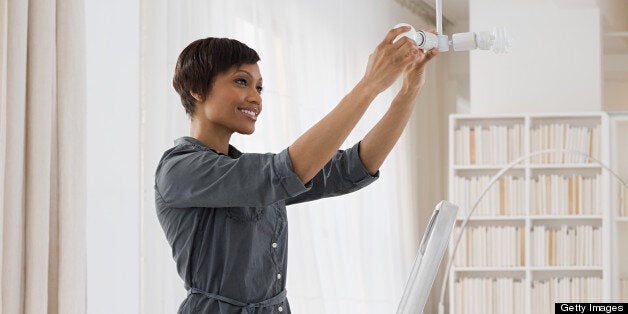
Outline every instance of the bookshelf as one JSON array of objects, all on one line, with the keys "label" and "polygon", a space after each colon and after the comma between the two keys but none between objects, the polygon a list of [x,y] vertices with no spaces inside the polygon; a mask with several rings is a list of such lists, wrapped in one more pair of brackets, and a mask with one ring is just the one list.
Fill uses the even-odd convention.
[{"label": "bookshelf", "polygon": [[[611,196],[612,208],[617,209],[611,212],[613,222],[612,227],[612,243],[613,247],[612,258],[612,271],[615,275],[612,279],[612,299],[621,302],[628,302],[628,244],[625,239],[628,239],[628,190],[624,189],[612,179],[611,191]],[[628,139],[628,113],[610,113],[610,137],[611,147],[614,147],[611,153],[611,165],[625,182],[628,181]]]},{"label": "bookshelf", "polygon": [[[619,202],[612,200],[610,175],[597,163],[565,153],[552,153],[525,160],[510,170],[489,190],[469,221],[455,256],[448,283],[449,313],[554,313],[553,303],[558,300],[565,302],[619,300],[620,295],[628,293],[628,266],[628,253],[618,254],[626,245],[618,241],[621,237],[628,238],[628,214],[620,217]],[[606,165],[611,165],[609,114],[601,112],[578,113],[491,115],[454,114],[450,116],[449,133],[449,199],[461,207],[452,242],[460,232],[459,227],[469,209],[493,176],[504,166],[520,157],[535,151],[559,148],[580,151],[591,155]],[[622,134],[628,148],[628,116],[625,117]],[[628,152],[621,156],[615,156],[615,160],[628,160]]]}]

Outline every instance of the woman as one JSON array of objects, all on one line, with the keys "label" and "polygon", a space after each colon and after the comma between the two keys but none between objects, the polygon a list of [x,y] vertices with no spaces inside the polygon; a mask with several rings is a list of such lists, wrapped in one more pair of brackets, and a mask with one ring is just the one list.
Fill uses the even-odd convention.
[{"label": "woman", "polygon": [[[157,214],[173,253],[179,275],[183,278],[188,295],[179,308],[179,313],[290,313],[285,287],[287,264],[287,222],[286,205],[349,193],[366,186],[378,178],[378,169],[400,136],[411,114],[415,100],[425,81],[424,66],[438,51],[424,53],[408,38],[394,39],[410,28],[400,27],[389,32],[370,57],[364,77],[334,109],[287,148],[277,154],[256,154],[242,153],[229,144],[232,133],[251,134],[255,129],[255,123],[262,110],[262,78],[257,64],[259,57],[254,50],[235,40],[220,38],[208,38],[195,41],[183,50],[177,62],[173,83],[191,120],[190,136],[177,139],[174,147],[164,153],[156,171],[155,190]],[[402,72],[404,78],[402,87],[384,116],[362,141],[344,151],[338,150],[376,96],[390,86]]]}]

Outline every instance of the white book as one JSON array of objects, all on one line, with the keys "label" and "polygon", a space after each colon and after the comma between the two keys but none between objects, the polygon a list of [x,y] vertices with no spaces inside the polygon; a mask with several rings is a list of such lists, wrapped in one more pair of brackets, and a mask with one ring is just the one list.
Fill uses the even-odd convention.
[{"label": "white book", "polygon": [[468,144],[468,137],[465,137],[467,134],[464,128],[462,126],[459,131],[460,143],[460,152],[459,157],[460,159],[459,164],[462,165],[466,165],[467,163],[467,159],[466,157]]},{"label": "white book", "polygon": [[454,154],[454,164],[458,165],[462,164],[460,161],[460,155],[461,151],[460,146],[461,142],[460,135],[460,129],[454,131],[454,151],[449,154]]},{"label": "white book", "polygon": [[[553,124],[553,144],[551,148],[554,149],[558,149],[560,145],[560,129],[563,127],[559,124]],[[560,163],[560,153],[556,152],[554,152],[553,154],[552,152],[553,159],[553,163]]]},{"label": "white book", "polygon": [[582,214],[583,212],[584,196],[584,188],[582,182],[583,177],[579,175],[577,176],[578,186],[578,199],[579,209],[578,213]]},{"label": "white book", "polygon": [[506,144],[510,143],[508,136],[508,127],[506,126],[502,126],[502,140],[505,141],[505,145],[503,145],[502,154],[502,162],[503,164],[507,164],[510,161],[508,157],[508,145]]},{"label": "white book", "polygon": [[[547,149],[553,149],[555,144],[555,133],[554,128],[555,130],[555,125],[553,124],[549,124],[548,127],[548,138]],[[552,152],[548,154],[548,163],[555,163],[555,154],[556,153]]]},{"label": "white book", "polygon": [[494,164],[502,164],[502,162],[500,158],[501,148],[502,150],[502,144],[503,144],[500,132],[500,127],[495,125],[494,129],[495,133],[494,143]]},{"label": "white book", "polygon": [[482,143],[482,127],[483,126],[479,125],[475,127],[475,133],[474,131],[476,148],[475,150],[476,154],[475,161],[476,159],[476,164],[480,165],[484,164],[482,157],[483,146]]},{"label": "white book", "polygon": [[[582,127],[581,129],[580,127],[580,136],[579,151],[586,154],[587,153],[588,153],[586,149],[587,136],[586,133],[587,132],[586,128]],[[579,163],[585,163],[587,158],[580,156],[578,160],[579,160]]]},{"label": "white book", "polygon": [[[559,149],[565,149],[566,145],[566,140],[567,132],[569,125],[567,124],[563,124],[561,125],[560,134],[560,139],[559,137],[560,142]],[[565,163],[565,157],[566,157],[565,153],[560,153],[560,163]]]},{"label": "white book", "polygon": [[594,132],[594,157],[598,159],[600,159],[601,155],[601,142],[600,131],[600,127],[599,125],[595,127]]},{"label": "white book", "polygon": [[464,164],[463,160],[464,148],[464,140],[462,128],[458,128],[455,132],[456,136],[456,142],[457,146],[455,155],[456,159],[456,164],[458,165],[462,165]]},{"label": "white book", "polygon": [[[591,128],[587,128],[586,130],[585,147],[585,154],[592,155],[592,145],[591,147],[592,141],[592,130]],[[591,160],[587,158],[586,158],[584,162],[589,163],[591,162]]]},{"label": "white book", "polygon": [[580,184],[581,182],[582,188],[582,197],[581,210],[581,214],[585,215],[589,213],[588,194],[589,194],[588,185],[589,180],[585,177],[581,177]]},{"label": "white book", "polygon": [[588,177],[587,180],[587,214],[590,215],[595,213],[595,177]]},{"label": "white book", "polygon": [[[544,149],[545,139],[545,133],[544,126],[539,126],[538,129],[538,137],[537,150],[539,151]],[[538,158],[536,163],[543,163],[545,159],[545,155],[544,154],[542,155],[538,155]]]},{"label": "white book", "polygon": [[[538,137],[537,146],[537,150],[539,151],[544,149],[544,130],[542,126],[541,126],[536,130],[538,131],[537,135]],[[538,154],[536,163],[543,163],[544,161],[545,155],[539,155]]]},{"label": "white book", "polygon": [[537,183],[539,187],[538,189],[539,191],[539,195],[538,193],[539,199],[539,214],[545,213],[545,187],[546,189],[545,181],[545,177],[544,175],[540,175],[538,176],[537,177],[538,181]]},{"label": "white book", "polygon": [[[573,143],[572,145],[573,138],[572,129],[569,125],[566,129],[566,133],[565,148],[567,150],[571,150]],[[573,154],[568,152],[565,156],[565,163],[572,163],[573,158]]]},{"label": "white book", "polygon": [[[537,130],[535,129],[531,129],[530,132],[530,151],[531,153],[536,151],[537,139]],[[535,163],[537,159],[537,156],[531,158],[530,163]]]},{"label": "white book", "polygon": [[[579,153],[580,149],[579,145],[580,143],[580,128],[578,127],[573,127],[572,130],[574,142],[573,143],[573,150],[578,151]],[[575,163],[577,163],[581,158],[581,156],[574,154],[573,155],[572,162]]]},{"label": "white book", "polygon": [[[549,149],[550,139],[550,130],[549,125],[543,125],[542,127],[543,133],[542,137],[543,143],[542,141],[541,149],[544,150]],[[542,155],[543,157],[542,163],[549,163],[551,159],[551,158],[550,154],[546,153]]]},{"label": "white book", "polygon": [[[573,150],[580,152],[581,150],[580,144],[581,142],[581,128],[577,127],[573,127],[572,130],[574,137]],[[582,158],[578,155],[574,155],[574,162],[576,162]]]},{"label": "white book", "polygon": [[509,128],[505,130],[508,134],[508,160],[505,161],[508,163],[512,161],[515,160],[515,148],[518,144],[516,139],[515,136],[515,126]]},{"label": "white book", "polygon": [[[550,133],[551,141],[551,145],[547,148],[550,149],[560,149],[561,147],[561,140],[562,142],[561,133],[562,125],[560,124],[552,124],[551,127],[551,135]],[[561,163],[562,157],[561,158],[562,153],[560,152],[553,152],[549,155],[553,156],[551,158],[551,162],[554,163]]]},{"label": "white book", "polygon": [[[556,127],[556,143],[554,147],[556,149],[562,149],[563,147],[563,129],[565,126],[565,124],[557,124]],[[562,157],[563,153],[556,153],[556,163],[562,163],[563,161]]]},{"label": "white book", "polygon": [[508,134],[508,127],[504,125],[500,127],[501,131],[501,140],[503,141],[504,145],[503,144],[502,149],[501,156],[502,164],[506,164],[510,161],[508,157],[508,146],[512,146],[512,142],[509,141]]},{"label": "white book", "polygon": [[600,212],[600,206],[599,193],[600,185],[598,185],[598,177],[594,177],[592,180],[592,195],[593,193],[592,200],[592,214],[599,214]]},{"label": "white book", "polygon": [[482,152],[482,159],[485,164],[491,164],[489,156],[490,156],[490,130],[488,129],[483,129],[482,132],[482,141],[483,145]]},{"label": "white book", "polygon": [[470,146],[469,139],[469,135],[468,126],[467,128],[466,126],[461,128],[461,158],[462,162],[460,163],[463,165],[467,165],[469,164],[469,160],[468,156],[469,152],[469,144]]}]

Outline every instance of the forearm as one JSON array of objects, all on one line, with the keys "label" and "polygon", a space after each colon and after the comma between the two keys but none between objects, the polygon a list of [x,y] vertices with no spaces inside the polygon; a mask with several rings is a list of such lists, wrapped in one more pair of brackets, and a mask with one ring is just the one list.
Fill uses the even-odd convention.
[{"label": "forearm", "polygon": [[341,101],[333,110],[296,140],[289,148],[289,154],[292,161],[293,169],[303,183],[309,182],[332,157],[346,139],[351,131],[356,125],[367,109],[370,104],[377,94],[373,89],[361,82],[348,94],[344,97]]},{"label": "forearm", "polygon": [[402,134],[411,116],[418,91],[402,91],[396,96],[387,112],[373,128],[368,133],[361,142],[360,147],[360,158],[366,169],[371,174],[375,174],[381,166],[388,155]]},{"label": "forearm", "polygon": [[413,63],[404,69],[404,75],[403,86],[401,90],[395,98],[389,109],[384,116],[370,132],[365,136],[360,145],[360,151],[359,156],[367,171],[371,174],[376,173],[400,137],[408,122],[412,113],[414,106],[414,102],[425,82],[425,65],[438,53],[438,49],[433,49],[428,52],[423,51],[419,52]]},{"label": "forearm", "polygon": [[408,31],[410,27],[399,27],[389,31],[384,39],[370,56],[364,77],[349,94],[345,96],[337,106],[319,122],[307,131],[290,146],[288,151],[292,162],[293,170],[303,183],[307,183],[315,176],[332,157],[363,115],[370,104],[377,94],[389,87],[406,67],[416,60],[419,53],[418,47],[412,44],[412,40],[404,37],[393,43],[394,39],[404,31]]}]

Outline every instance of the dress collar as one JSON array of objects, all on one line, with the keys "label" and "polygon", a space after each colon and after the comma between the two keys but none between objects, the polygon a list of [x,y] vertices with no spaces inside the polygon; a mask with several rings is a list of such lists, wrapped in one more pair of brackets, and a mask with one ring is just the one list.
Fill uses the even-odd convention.
[{"label": "dress collar", "polygon": [[[220,155],[225,155],[204,144],[197,139],[189,136],[185,136],[179,138],[174,141],[175,146],[183,144],[190,144],[202,150],[206,150],[211,151]],[[228,156],[234,158],[238,158],[243,154],[237,149],[233,145],[229,145],[228,152]]]}]

